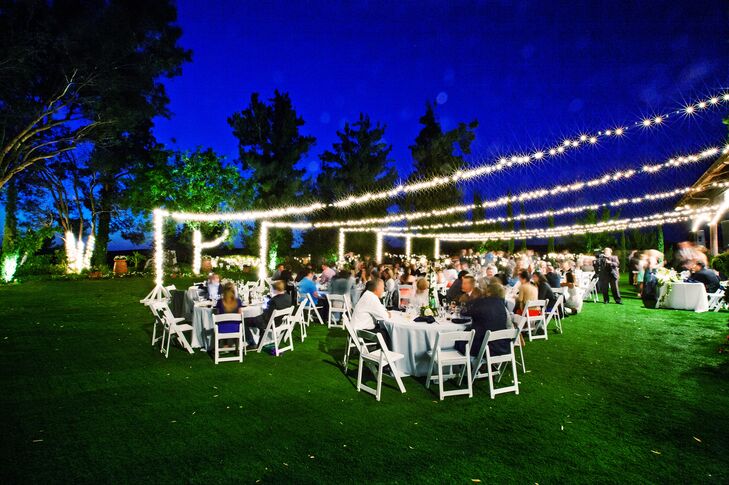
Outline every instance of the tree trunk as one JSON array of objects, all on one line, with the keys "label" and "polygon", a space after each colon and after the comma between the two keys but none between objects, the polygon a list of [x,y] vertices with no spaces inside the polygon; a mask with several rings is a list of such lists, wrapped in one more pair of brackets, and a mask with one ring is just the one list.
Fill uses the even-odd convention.
[{"label": "tree trunk", "polygon": [[11,179],[6,185],[5,218],[2,245],[2,252],[7,253],[12,252],[17,242],[17,205],[18,201],[17,184],[17,179]]},{"label": "tree trunk", "polygon": [[92,265],[98,267],[107,266],[107,249],[110,238],[110,229],[113,204],[113,193],[114,191],[113,180],[107,180],[102,183],[99,199],[99,210],[96,239],[94,251],[92,258]]}]

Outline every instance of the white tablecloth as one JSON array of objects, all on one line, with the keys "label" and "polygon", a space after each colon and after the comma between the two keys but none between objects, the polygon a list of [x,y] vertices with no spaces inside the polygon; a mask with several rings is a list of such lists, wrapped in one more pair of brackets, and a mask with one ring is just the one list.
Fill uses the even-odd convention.
[{"label": "white tablecloth", "polygon": [[[213,313],[212,308],[208,306],[195,305],[192,314],[192,321],[193,329],[192,340],[190,343],[193,348],[200,348],[204,350],[208,350],[211,344],[214,326]],[[262,314],[262,304],[250,305],[243,308],[243,312],[244,318],[251,318]]]},{"label": "white tablecloth", "polygon": [[[661,306],[661,308],[692,310],[699,313],[708,311],[708,299],[705,287],[702,283],[674,282],[670,292]],[[666,291],[667,285],[662,285],[659,291],[659,301]]]},{"label": "white tablecloth", "polygon": [[426,353],[433,348],[438,332],[445,332],[465,330],[468,326],[461,324],[454,324],[447,321],[438,319],[436,323],[430,324],[422,322],[414,322],[406,317],[402,312],[392,312],[392,320],[382,322],[391,339],[391,350],[404,355],[404,359],[394,363],[404,375],[421,376],[427,376],[430,360]]}]

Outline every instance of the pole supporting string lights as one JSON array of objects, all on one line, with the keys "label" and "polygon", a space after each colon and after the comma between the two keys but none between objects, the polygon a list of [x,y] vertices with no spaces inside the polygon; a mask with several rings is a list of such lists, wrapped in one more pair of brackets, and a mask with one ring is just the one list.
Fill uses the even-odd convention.
[{"label": "pole supporting string lights", "polygon": [[202,241],[202,232],[198,229],[194,229],[193,234],[193,263],[192,268],[193,274],[198,275],[200,272],[202,259],[201,254],[203,249],[207,249],[215,247],[224,242],[229,237],[229,231],[226,227],[222,235],[215,239],[210,241]]}]

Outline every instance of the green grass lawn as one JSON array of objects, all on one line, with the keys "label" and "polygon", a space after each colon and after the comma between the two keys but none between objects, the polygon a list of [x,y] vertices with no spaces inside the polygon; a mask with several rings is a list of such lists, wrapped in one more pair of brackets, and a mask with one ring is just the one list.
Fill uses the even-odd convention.
[{"label": "green grass lawn", "polygon": [[727,314],[643,309],[638,299],[628,298],[624,306],[586,303],[583,313],[564,322],[564,335],[552,334],[549,340],[526,344],[525,356],[528,373],[520,375],[521,393],[489,398],[487,382],[477,382],[473,399],[461,396],[439,402],[435,393],[425,389],[421,379],[405,378],[406,395],[389,386],[384,389],[381,403],[354,388],[355,371],[347,378],[336,364],[345,347],[344,331],[312,326],[307,341],[281,357],[250,353],[243,363],[214,364],[206,353],[190,355],[176,348],[167,360],[150,345],[151,319],[148,310],[137,302],[150,288],[150,281],[131,279],[69,282],[34,282],[0,287],[0,339],[2,442],[2,483],[35,482],[232,482],[361,483],[366,482],[435,483],[512,482],[516,483],[599,482],[665,483],[670,482],[727,482],[729,478],[729,360],[716,350],[725,341]]}]

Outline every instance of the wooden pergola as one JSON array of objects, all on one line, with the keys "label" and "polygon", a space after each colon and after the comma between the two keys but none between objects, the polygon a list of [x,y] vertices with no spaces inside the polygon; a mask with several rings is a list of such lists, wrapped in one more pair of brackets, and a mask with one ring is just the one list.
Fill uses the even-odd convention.
[{"label": "wooden pergola", "polygon": [[[693,190],[686,193],[676,206],[683,206],[687,204],[696,205],[719,205],[720,209],[714,218],[708,221],[709,229],[709,247],[712,255],[719,255],[719,223],[729,204],[729,187],[726,186],[729,181],[729,153],[718,158],[692,186]],[[724,244],[727,244],[727,230],[723,232]]]}]

